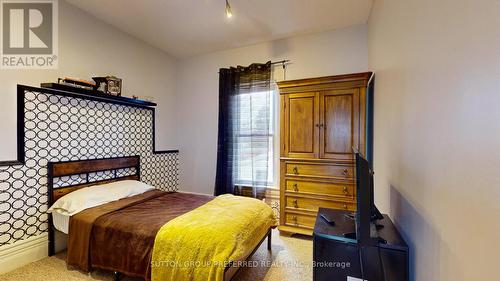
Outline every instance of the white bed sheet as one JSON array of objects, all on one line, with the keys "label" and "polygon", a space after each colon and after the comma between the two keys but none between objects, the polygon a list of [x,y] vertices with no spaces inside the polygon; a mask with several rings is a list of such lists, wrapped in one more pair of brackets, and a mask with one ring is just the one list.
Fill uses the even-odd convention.
[{"label": "white bed sheet", "polygon": [[56,229],[66,234],[70,233],[69,232],[69,222],[70,216],[64,215],[57,212],[52,212],[53,224]]}]

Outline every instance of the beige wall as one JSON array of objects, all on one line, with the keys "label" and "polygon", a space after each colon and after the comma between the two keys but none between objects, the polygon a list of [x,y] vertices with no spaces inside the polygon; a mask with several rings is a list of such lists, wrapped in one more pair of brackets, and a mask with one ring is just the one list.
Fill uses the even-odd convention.
[{"label": "beige wall", "polygon": [[175,67],[176,61],[163,52],[127,35],[108,25],[101,22],[82,11],[68,4],[64,1],[59,1],[59,68],[55,70],[0,70],[0,121],[1,142],[0,149],[0,161],[13,160],[16,156],[16,84],[24,84],[37,86],[42,82],[56,82],[58,77],[70,76],[88,79],[92,76],[113,74],[123,79],[123,95],[153,96],[159,105],[157,109],[157,149],[170,149],[177,148],[175,134]]},{"label": "beige wall", "polygon": [[[178,62],[169,56],[99,21],[60,0],[59,70],[0,70],[0,129],[1,133],[0,161],[15,158],[15,84],[37,85],[45,81],[53,81],[62,76],[88,77],[95,75],[114,74],[124,79],[124,91],[126,95],[154,96],[158,103],[157,136],[159,149],[181,148],[181,190],[212,194],[215,177],[218,104],[218,68],[283,59],[293,60],[287,71],[287,79],[293,79],[373,70],[377,73],[375,97],[375,141],[376,201],[382,211],[389,212],[411,246],[412,280],[429,281],[495,280],[500,274],[500,267],[496,264],[500,250],[497,238],[500,232],[500,178],[496,170],[500,167],[500,72],[500,0],[407,0],[376,0],[368,25],[362,25],[329,32],[297,37],[193,57]],[[278,67],[274,77],[282,79],[282,70]]]},{"label": "beige wall", "polygon": [[[180,149],[180,188],[185,191],[212,194],[215,180],[218,114],[218,68],[240,65],[246,65],[256,62],[262,62],[288,59],[292,62],[287,69],[287,79],[294,79],[366,71],[367,67],[367,28],[365,24],[344,29],[312,35],[297,37],[203,55],[184,60],[179,63],[177,82],[178,82],[177,105],[178,134]],[[283,76],[281,66],[277,66],[274,76],[280,81]]]},{"label": "beige wall", "polygon": [[453,281],[498,280],[500,273],[499,259],[500,245],[498,238],[500,234],[500,172],[500,82],[500,1],[454,0],[431,1],[427,0],[376,0],[369,22],[369,67],[376,72],[375,109],[375,162],[377,202],[384,210],[388,210],[405,235],[412,249],[413,281]]}]

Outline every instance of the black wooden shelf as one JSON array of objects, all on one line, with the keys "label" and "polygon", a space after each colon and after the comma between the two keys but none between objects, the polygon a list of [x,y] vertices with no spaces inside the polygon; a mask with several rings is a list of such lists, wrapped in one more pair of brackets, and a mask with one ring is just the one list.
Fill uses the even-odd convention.
[{"label": "black wooden shelf", "polygon": [[120,96],[115,96],[109,95],[99,91],[93,90],[88,90],[69,86],[56,83],[41,83],[41,88],[67,92],[77,95],[81,98],[88,99],[93,99],[115,103],[132,105],[144,107],[153,107],[158,105],[155,103],[143,100]]}]

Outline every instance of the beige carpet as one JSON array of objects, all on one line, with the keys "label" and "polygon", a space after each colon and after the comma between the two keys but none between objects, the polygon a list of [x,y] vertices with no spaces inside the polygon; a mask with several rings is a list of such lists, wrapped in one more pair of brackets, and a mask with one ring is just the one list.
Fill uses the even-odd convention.
[{"label": "beige carpet", "polygon": [[[267,281],[271,280],[288,281],[307,281],[312,280],[312,242],[310,238],[298,237],[288,237],[280,236],[278,231],[275,230],[273,234],[273,241],[272,252],[267,252],[267,245],[266,240],[250,260],[256,263],[250,267],[244,268],[235,276],[234,281],[254,281],[263,280]],[[65,253],[61,253],[55,256],[46,258],[0,276],[0,280],[5,281],[22,281],[26,280],[35,281],[54,281],[61,280],[68,281],[91,280],[112,280],[112,274],[108,272],[96,271],[88,274],[75,270],[67,270],[65,262]],[[133,281],[138,279],[122,278],[123,281],[128,280]]]}]

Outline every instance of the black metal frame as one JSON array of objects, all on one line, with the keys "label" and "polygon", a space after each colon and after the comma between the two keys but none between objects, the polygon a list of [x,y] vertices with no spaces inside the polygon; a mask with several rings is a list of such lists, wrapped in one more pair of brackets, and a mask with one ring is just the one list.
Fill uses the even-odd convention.
[{"label": "black metal frame", "polygon": [[[122,157],[102,158],[82,160],[52,162],[48,162],[47,169],[47,189],[49,206],[53,204],[53,193],[55,189],[72,187],[76,187],[87,184],[98,184],[101,182],[112,180],[119,180],[131,176],[137,176],[140,180],[140,156],[131,156],[129,157]],[[54,178],[54,165],[57,164],[71,163],[100,160],[106,160],[121,159],[123,158],[137,158],[137,165],[133,166],[125,166],[118,168],[118,169],[131,168],[135,168],[135,174],[124,177],[116,177],[116,173],[114,173],[114,178],[90,182],[89,181],[89,174],[92,173],[102,172],[114,170],[116,171],[117,169],[106,169],[89,172],[75,172],[70,174],[66,174],[63,176],[79,175],[86,174],[86,182],[82,184],[78,184],[54,188]],[[48,217],[48,255],[52,257],[55,253],[55,232],[51,213]],[[270,252],[272,248],[272,230],[276,227],[271,227],[251,252],[245,259],[247,260],[252,257],[267,237],[267,248]],[[120,272],[114,271],[114,280],[120,280],[122,275]],[[230,262],[225,268],[224,273],[234,266],[234,262]],[[241,268],[239,266],[231,279],[238,273]]]},{"label": "black metal frame", "polygon": [[[271,227],[266,234],[260,241],[252,251],[246,258],[246,260],[247,260],[255,254],[255,253],[262,244],[267,237],[267,250],[270,251],[272,250],[272,229],[276,228],[275,227]],[[225,271],[226,272],[233,266],[234,262],[230,262],[228,266],[226,266]],[[231,280],[236,276],[239,271],[240,271],[241,267],[239,267],[232,277]],[[228,280],[223,280],[226,281],[230,281]]]},{"label": "black metal frame", "polygon": [[[55,189],[72,187],[77,187],[86,184],[97,184],[111,180],[118,180],[127,178],[131,176],[137,176],[140,181],[141,166],[140,168],[140,156],[131,156],[129,157],[122,157],[102,158],[82,160],[67,161],[55,162],[48,162],[47,167],[47,186],[48,202],[48,206],[51,206],[54,202],[53,197],[53,193]],[[117,177],[116,171],[117,169],[107,169],[84,173],[78,172],[66,175],[65,176],[77,175],[86,174],[86,182],[82,184],[71,185],[55,188],[53,187],[54,182],[53,169],[55,164],[59,164],[81,162],[87,161],[102,160],[106,160],[121,159],[123,158],[137,158],[137,165],[128,167],[122,167],[118,168],[118,169],[131,168],[135,168],[135,174],[130,175],[125,177]],[[51,213],[48,217],[48,255],[52,257],[55,253],[55,233],[53,225],[53,219]],[[91,182],[89,182],[89,174],[93,173],[111,171],[113,170],[115,171],[113,178]]]},{"label": "black metal frame", "polygon": [[152,132],[153,154],[157,155],[159,154],[178,153],[179,149],[171,150],[156,150],[156,129],[155,131],[156,115],[155,108],[153,107],[142,105],[139,103],[129,102],[117,99],[111,97],[93,96],[80,93],[44,88],[22,85],[17,85],[17,159],[14,160],[0,161],[0,167],[4,166],[25,165],[25,127],[24,120],[25,120],[24,103],[25,91],[32,91],[67,97],[77,98],[102,102],[128,106],[151,110],[153,118],[152,123]]},{"label": "black metal frame", "polygon": [[367,111],[366,118],[366,125],[367,123],[366,130],[367,141],[366,150],[366,157],[370,164],[370,168],[373,169],[373,165],[374,159],[373,160],[374,140],[374,102],[375,80],[375,74],[373,73],[370,80],[368,81],[367,88],[367,92],[366,113]]}]

